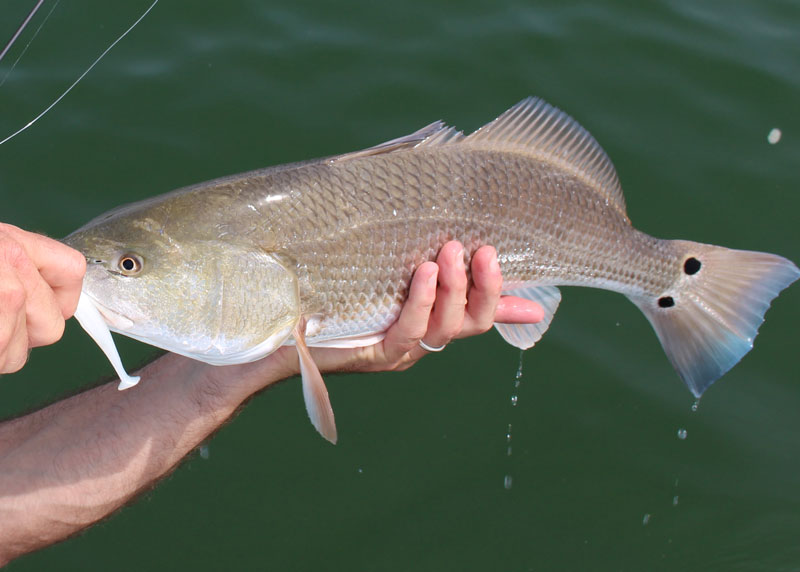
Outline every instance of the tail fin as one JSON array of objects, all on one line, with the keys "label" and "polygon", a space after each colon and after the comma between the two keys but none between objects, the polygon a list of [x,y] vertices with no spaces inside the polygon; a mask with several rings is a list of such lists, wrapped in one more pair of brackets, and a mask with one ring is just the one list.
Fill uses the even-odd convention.
[{"label": "tail fin", "polygon": [[643,311],[655,330],[668,358],[695,396],[699,398],[711,384],[729,370],[750,350],[771,301],[785,288],[800,277],[800,270],[790,261],[780,256],[759,252],[741,251],[686,241],[672,241],[686,252],[683,264],[683,274],[671,290],[657,298],[631,297],[632,301]]}]

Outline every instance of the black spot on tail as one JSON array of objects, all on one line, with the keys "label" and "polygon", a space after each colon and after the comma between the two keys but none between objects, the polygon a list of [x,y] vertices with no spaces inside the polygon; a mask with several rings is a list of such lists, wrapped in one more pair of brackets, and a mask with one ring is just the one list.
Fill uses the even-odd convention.
[{"label": "black spot on tail", "polygon": [[702,265],[700,261],[697,258],[691,257],[684,262],[684,272],[688,275],[694,275],[700,270]]},{"label": "black spot on tail", "polygon": [[673,297],[669,296],[665,296],[660,298],[659,297],[658,303],[659,307],[664,308],[674,307],[675,303]]}]

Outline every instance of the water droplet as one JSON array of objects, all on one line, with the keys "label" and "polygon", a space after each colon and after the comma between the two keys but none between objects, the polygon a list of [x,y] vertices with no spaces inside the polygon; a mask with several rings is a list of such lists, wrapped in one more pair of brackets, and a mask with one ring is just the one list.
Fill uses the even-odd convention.
[{"label": "water droplet", "polygon": [[514,383],[514,387],[517,388],[520,386],[520,380],[518,379],[516,379]]},{"label": "water droplet", "polygon": [[363,474],[363,468],[358,468],[357,471],[359,474]]},{"label": "water droplet", "polygon": [[516,395],[512,395],[511,398],[511,404],[512,406],[516,406],[518,402],[518,396]]},{"label": "water droplet", "polygon": [[651,516],[649,513],[645,513],[642,519],[642,523],[645,527],[648,524],[651,518]]},{"label": "water droplet", "polygon": [[516,380],[520,380],[522,378],[523,372],[523,362],[524,350],[520,350],[519,362],[518,369],[516,373],[515,378]]},{"label": "water droplet", "polygon": [[621,325],[621,323],[620,322],[616,322],[616,327],[620,327]]},{"label": "water droplet", "polygon": [[687,438],[687,430],[683,428],[679,428],[677,432],[677,435],[679,439],[684,440]]},{"label": "water droplet", "polygon": [[395,209],[393,209],[393,216],[397,216],[397,210]]},{"label": "water droplet", "polygon": [[691,407],[691,409],[694,413],[695,412],[698,410],[700,400],[698,399],[694,401]]},{"label": "water droplet", "polygon": [[679,502],[679,498],[678,495],[675,495],[672,500],[672,502],[673,506],[677,506]]},{"label": "water droplet", "polygon": [[767,137],[768,142],[773,145],[778,143],[782,136],[782,131],[778,128],[774,128],[770,130],[770,131]]},{"label": "water droplet", "polygon": [[512,487],[512,479],[511,475],[505,475],[504,480],[504,487],[507,491],[508,490]]},{"label": "water droplet", "polygon": [[510,446],[508,446],[507,451],[507,456],[511,456],[512,454],[512,447]]},{"label": "water droplet", "polygon": [[210,458],[210,450],[208,445],[204,444],[199,446],[199,455],[202,459],[207,460]]}]

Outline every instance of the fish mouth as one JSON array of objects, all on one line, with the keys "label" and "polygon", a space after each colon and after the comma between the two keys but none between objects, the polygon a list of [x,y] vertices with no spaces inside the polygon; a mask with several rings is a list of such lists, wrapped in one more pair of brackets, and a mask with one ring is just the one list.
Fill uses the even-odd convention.
[{"label": "fish mouth", "polygon": [[82,290],[83,294],[87,296],[111,329],[123,333],[131,329],[135,324],[133,320],[123,314],[111,309],[104,305],[88,292],[86,290]]}]

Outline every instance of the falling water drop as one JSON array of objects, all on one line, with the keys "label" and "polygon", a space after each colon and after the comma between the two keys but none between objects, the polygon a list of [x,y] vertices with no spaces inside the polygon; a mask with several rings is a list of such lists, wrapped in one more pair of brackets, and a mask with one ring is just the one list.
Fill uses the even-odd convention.
[{"label": "falling water drop", "polygon": [[651,518],[651,517],[650,513],[645,513],[645,514],[642,519],[642,522],[643,526],[646,526],[649,522]]},{"label": "falling water drop", "polygon": [[696,412],[698,409],[700,400],[698,399],[694,401],[691,407],[692,412]]},{"label": "falling water drop", "polygon": [[512,454],[512,447],[509,445],[507,449],[507,456],[511,456]]},{"label": "falling water drop", "polygon": [[507,474],[504,478],[504,488],[507,490],[511,489],[512,485],[512,479],[511,475]]},{"label": "falling water drop", "polygon": [[512,406],[516,406],[518,402],[518,396],[515,394],[511,396],[511,404]]},{"label": "falling water drop", "polygon": [[208,445],[207,444],[203,444],[199,446],[199,455],[202,459],[207,460],[210,458],[210,450]]},{"label": "falling water drop", "polygon": [[673,506],[677,506],[679,502],[679,496],[677,495],[675,495],[672,500],[672,502]]},{"label": "falling water drop", "polygon": [[684,440],[687,438],[687,431],[685,428],[681,428],[677,430],[677,435],[679,439]]}]

